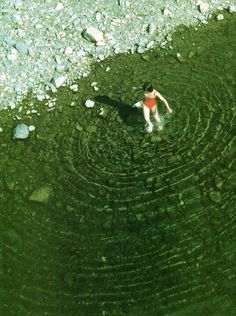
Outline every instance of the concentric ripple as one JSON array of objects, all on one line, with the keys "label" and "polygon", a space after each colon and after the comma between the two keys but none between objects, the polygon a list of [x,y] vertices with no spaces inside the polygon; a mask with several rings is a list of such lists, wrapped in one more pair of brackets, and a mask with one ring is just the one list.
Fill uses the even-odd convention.
[{"label": "concentric ripple", "polygon": [[[162,132],[155,131],[150,136],[144,132],[144,122],[137,117],[137,113],[132,112],[128,115],[137,118],[135,127],[131,118],[125,122],[121,119],[117,110],[101,104],[108,112],[106,118],[99,117],[94,109],[85,113],[85,124],[82,131],[75,130],[71,136],[71,141],[64,144],[62,152],[68,154],[64,158],[70,174],[66,186],[71,196],[70,205],[74,210],[75,214],[82,213],[86,218],[92,234],[86,238],[86,243],[91,244],[90,254],[95,252],[96,258],[83,263],[83,268],[78,272],[76,267],[74,273],[78,278],[78,284],[81,277],[89,280],[88,294],[78,295],[78,300],[83,299],[85,304],[92,305],[96,302],[99,308],[112,315],[125,315],[128,307],[137,304],[149,302],[154,310],[164,311],[166,305],[177,308],[187,301],[208,296],[218,290],[217,279],[214,273],[223,265],[222,277],[232,278],[236,269],[227,257],[232,255],[231,250],[217,254],[218,241],[235,230],[235,215],[231,220],[231,224],[223,230],[220,224],[223,218],[224,208],[229,215],[233,209],[234,193],[227,190],[227,177],[236,175],[231,167],[236,164],[233,152],[235,136],[232,132],[235,125],[235,115],[233,95],[222,77],[209,69],[185,66],[176,69],[165,65],[166,72],[165,81],[172,96],[169,101],[173,108],[173,113],[169,118],[159,104],[166,125]],[[70,231],[79,232],[80,224],[74,221]],[[206,248],[206,244],[213,248],[210,256]],[[203,86],[203,78],[207,78],[207,84]],[[141,111],[138,115],[142,117]]]}]

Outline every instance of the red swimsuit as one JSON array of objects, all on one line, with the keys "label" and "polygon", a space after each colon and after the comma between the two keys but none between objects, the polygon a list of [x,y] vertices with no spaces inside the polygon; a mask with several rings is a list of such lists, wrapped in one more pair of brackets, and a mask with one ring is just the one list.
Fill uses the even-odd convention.
[{"label": "red swimsuit", "polygon": [[148,107],[150,109],[156,105],[157,103],[155,96],[154,98],[150,98],[146,96],[145,96],[143,101],[144,105]]}]

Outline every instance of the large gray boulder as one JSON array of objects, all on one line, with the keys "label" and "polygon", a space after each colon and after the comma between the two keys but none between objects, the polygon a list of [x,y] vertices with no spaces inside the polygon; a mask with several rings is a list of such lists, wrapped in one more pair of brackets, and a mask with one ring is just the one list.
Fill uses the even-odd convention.
[{"label": "large gray boulder", "polygon": [[15,129],[13,131],[13,138],[16,139],[24,139],[28,138],[29,134],[29,130],[28,125],[24,124],[21,124],[17,125]]}]

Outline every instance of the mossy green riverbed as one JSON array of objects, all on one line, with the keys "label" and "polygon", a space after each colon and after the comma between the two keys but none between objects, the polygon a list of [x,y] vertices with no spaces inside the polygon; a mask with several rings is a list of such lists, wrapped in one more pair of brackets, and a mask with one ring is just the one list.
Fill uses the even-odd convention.
[{"label": "mossy green riverbed", "polygon": [[[28,97],[21,106],[32,104],[40,114],[25,115],[17,110],[6,110],[0,112],[0,126],[4,129],[0,136],[1,145],[0,159],[0,315],[9,316],[124,316],[171,316],[236,315],[236,196],[235,144],[236,128],[236,16],[225,13],[225,19],[221,23],[213,20],[206,26],[201,26],[198,30],[181,28],[173,35],[172,50],[155,49],[143,55],[121,55],[93,66],[93,70],[88,77],[78,81],[79,91],[75,93],[67,88],[62,88],[54,95],[57,99],[55,109],[49,112],[46,104]],[[130,107],[143,96],[141,92],[132,88],[140,86],[144,81],[151,81],[156,89],[168,100],[174,112],[167,117],[165,107],[159,102],[159,110],[166,123],[161,133],[155,128],[151,135],[145,132],[142,111]],[[36,130],[24,141],[12,140],[12,129],[20,122],[36,125]],[[95,108],[87,109],[83,104],[86,99],[96,100]],[[100,90],[95,92],[90,85],[95,80]],[[19,115],[23,120],[12,120],[14,114]],[[101,107],[105,111],[103,116],[99,114]]]}]

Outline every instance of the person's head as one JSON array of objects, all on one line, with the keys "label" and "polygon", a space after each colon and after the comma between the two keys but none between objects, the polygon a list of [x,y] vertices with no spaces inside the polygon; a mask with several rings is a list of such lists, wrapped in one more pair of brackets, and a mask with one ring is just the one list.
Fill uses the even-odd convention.
[{"label": "person's head", "polygon": [[154,90],[152,84],[148,83],[150,82],[145,82],[143,85],[143,90],[146,92],[152,92]]}]

